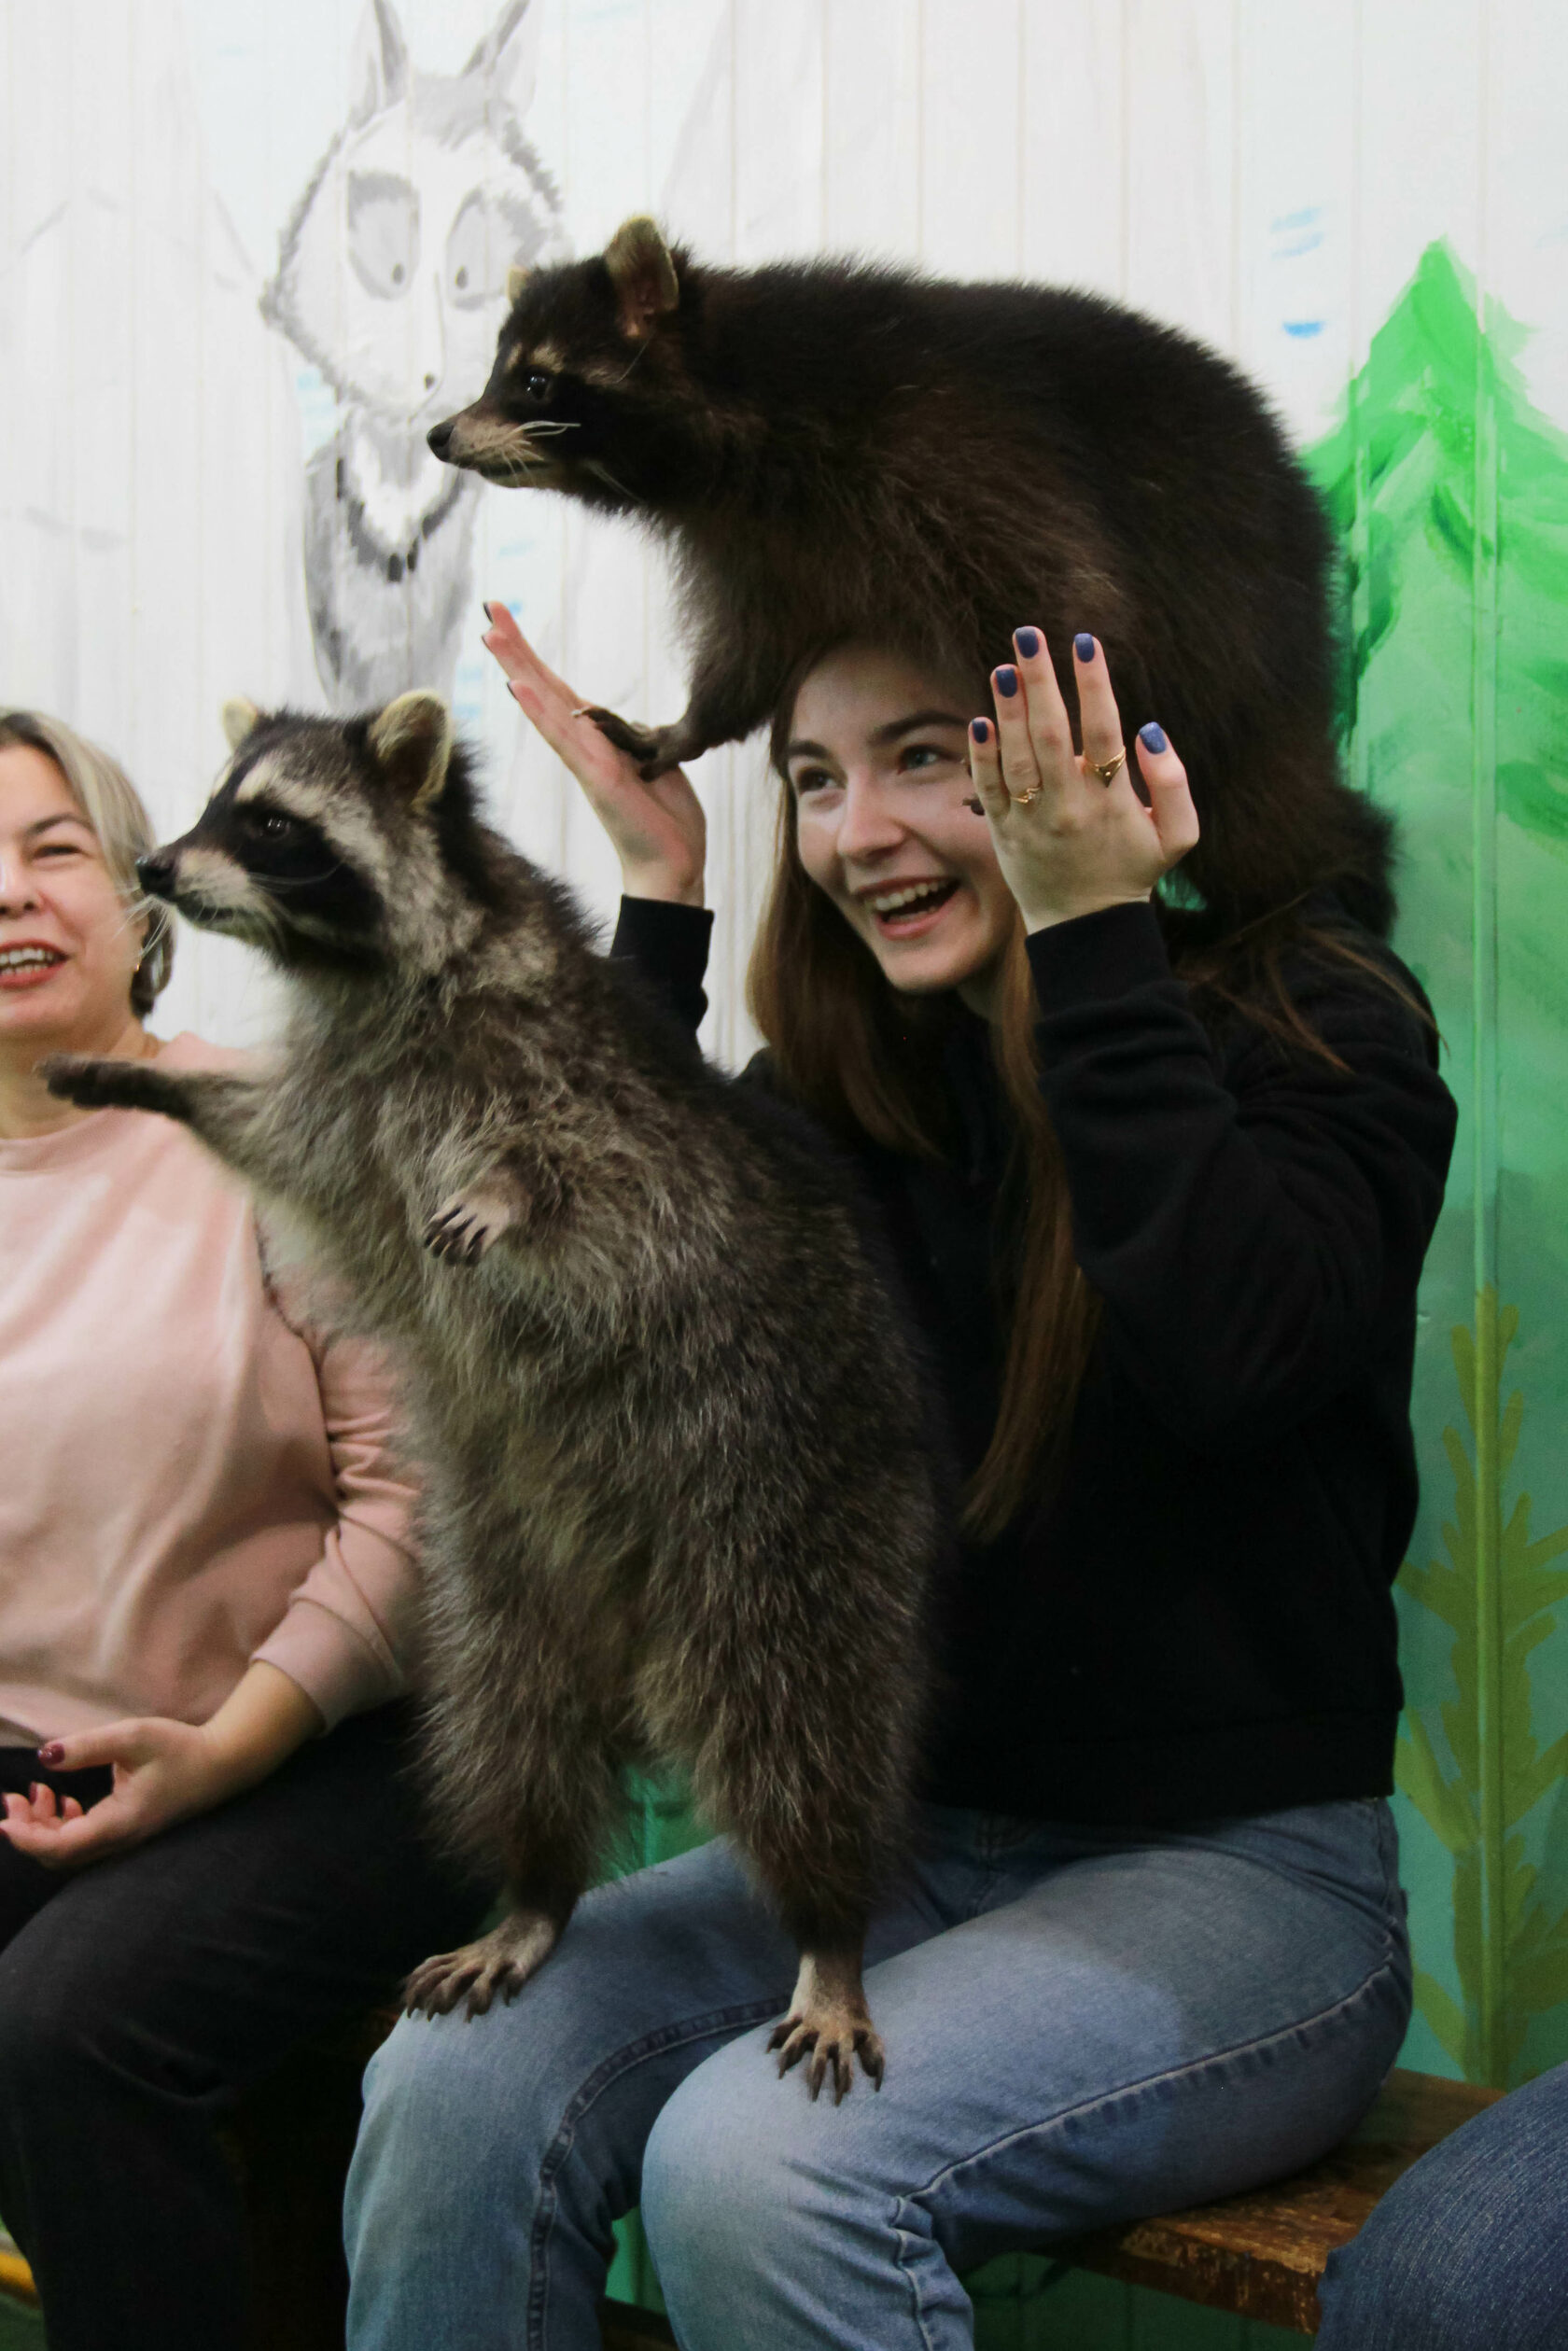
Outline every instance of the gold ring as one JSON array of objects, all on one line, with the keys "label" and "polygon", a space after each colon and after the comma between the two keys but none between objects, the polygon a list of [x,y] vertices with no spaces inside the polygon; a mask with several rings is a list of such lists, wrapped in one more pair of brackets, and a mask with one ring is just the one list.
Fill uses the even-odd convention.
[{"label": "gold ring", "polygon": [[1091,772],[1097,776],[1105,786],[1109,787],[1126,762],[1127,754],[1124,747],[1109,762],[1102,764],[1089,760],[1085,752],[1085,763]]},{"label": "gold ring", "polygon": [[1012,795],[1012,802],[1015,806],[1026,807],[1033,805],[1041,795],[1042,787],[1038,785],[1027,793]]}]

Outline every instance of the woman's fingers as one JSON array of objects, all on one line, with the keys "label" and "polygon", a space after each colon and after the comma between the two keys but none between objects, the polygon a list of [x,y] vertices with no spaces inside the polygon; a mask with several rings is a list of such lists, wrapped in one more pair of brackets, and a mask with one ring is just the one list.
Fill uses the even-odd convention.
[{"label": "woman's fingers", "polygon": [[1037,769],[1043,778],[1056,777],[1065,782],[1074,763],[1071,729],[1043,632],[1027,624],[1015,631],[1014,643],[1017,657],[1015,671],[1020,681],[1029,737]]},{"label": "woman's fingers", "polygon": [[1001,774],[1011,801],[1028,805],[1037,799],[1043,787],[1041,759],[1031,739],[1028,698],[1017,665],[1004,664],[991,674]]},{"label": "woman's fingers", "polygon": [[1157,722],[1149,721],[1138,733],[1136,750],[1140,769],[1149,792],[1150,814],[1168,871],[1197,844],[1201,830],[1184,768]]},{"label": "woman's fingers", "polygon": [[985,718],[975,718],[970,723],[968,748],[970,770],[984,814],[994,821],[1006,814],[1010,797],[1002,777],[996,724]]},{"label": "woman's fingers", "polygon": [[[1103,769],[1127,753],[1121,721],[1102,647],[1093,636],[1085,632],[1075,636],[1073,649],[1083,755],[1087,767]],[[1102,774],[1095,779],[1100,783],[1114,782],[1122,772],[1118,766],[1117,776],[1107,779]]]}]

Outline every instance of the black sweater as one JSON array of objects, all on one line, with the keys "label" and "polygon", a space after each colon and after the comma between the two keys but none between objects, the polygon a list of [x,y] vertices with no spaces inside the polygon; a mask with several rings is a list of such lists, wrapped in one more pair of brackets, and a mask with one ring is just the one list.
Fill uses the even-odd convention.
[{"label": "black sweater", "polygon": [[[1129,904],[1031,936],[1043,1085],[1067,1169],[1079,1263],[1104,1304],[1100,1330],[1054,1490],[991,1543],[964,1546],[945,1607],[940,1660],[945,1697],[928,1761],[931,1799],[1067,1822],[1155,1825],[1388,1792],[1401,1694],[1392,1589],[1416,1515],[1417,1479],[1408,1415],[1418,1276],[1441,1201],[1455,1120],[1430,1032],[1388,988],[1343,965],[1303,959],[1289,974],[1292,997],[1349,1072],[1281,1044],[1239,1017],[1208,1028],[1172,971],[1154,911]],[[1004,1338],[997,1266],[1009,1131],[982,1022],[965,1018],[945,1052],[963,1145],[941,1167],[866,1144],[861,1157],[932,1354],[962,1472],[978,1464],[994,1421]],[[709,917],[696,909],[626,900],[614,945],[693,1026],[701,1017]],[[1400,965],[1339,917],[1340,927],[1419,994]]]}]

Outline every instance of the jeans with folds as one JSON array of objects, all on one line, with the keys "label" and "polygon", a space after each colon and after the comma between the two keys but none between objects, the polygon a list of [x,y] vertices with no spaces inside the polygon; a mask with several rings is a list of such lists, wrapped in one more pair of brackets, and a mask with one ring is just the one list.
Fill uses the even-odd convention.
[{"label": "jeans with folds", "polygon": [[1472,2120],[1413,2166],[1382,2199],[1360,2234],[1332,2259],[1320,2293],[1323,2319],[1317,2351],[1568,2351],[1568,2065],[1561,2065]]},{"label": "jeans with folds", "polygon": [[686,2351],[959,2351],[973,2336],[962,2270],[990,2256],[1222,2194],[1289,2173],[1324,2152],[1359,2120],[1397,2053],[1409,2010],[1409,1969],[1393,1822],[1382,1802],[1344,1801],[1163,1830],[1103,1830],[932,1809],[907,1880],[875,1917],[868,1947],[867,1994],[889,2054],[885,2088],[812,2103],[799,2072],[780,2080],[764,2044],[793,1984],[795,1953],[722,1841],[595,1891],[577,1910],[558,1949],[513,2004],[479,2018],[403,2019],[372,2063],[347,2204],[352,2351],[592,2351],[615,2219],[638,2203],[676,2332]]}]

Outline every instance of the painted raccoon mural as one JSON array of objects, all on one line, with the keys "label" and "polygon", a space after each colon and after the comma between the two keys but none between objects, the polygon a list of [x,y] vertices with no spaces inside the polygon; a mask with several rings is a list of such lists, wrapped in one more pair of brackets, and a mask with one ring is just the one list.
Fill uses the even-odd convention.
[{"label": "painted raccoon mural", "polygon": [[430,75],[413,68],[392,0],[369,0],[353,51],[350,108],[283,231],[277,271],[261,296],[261,314],[317,369],[338,397],[340,428],[305,469],[304,567],[315,662],[330,707],[343,712],[377,705],[415,685],[450,695],[465,612],[472,598],[471,551],[479,485],[436,462],[424,440],[430,424],[483,385],[505,307],[507,269],[562,254],[559,193],[521,129],[535,80],[539,0],[511,0],[458,75]]}]

